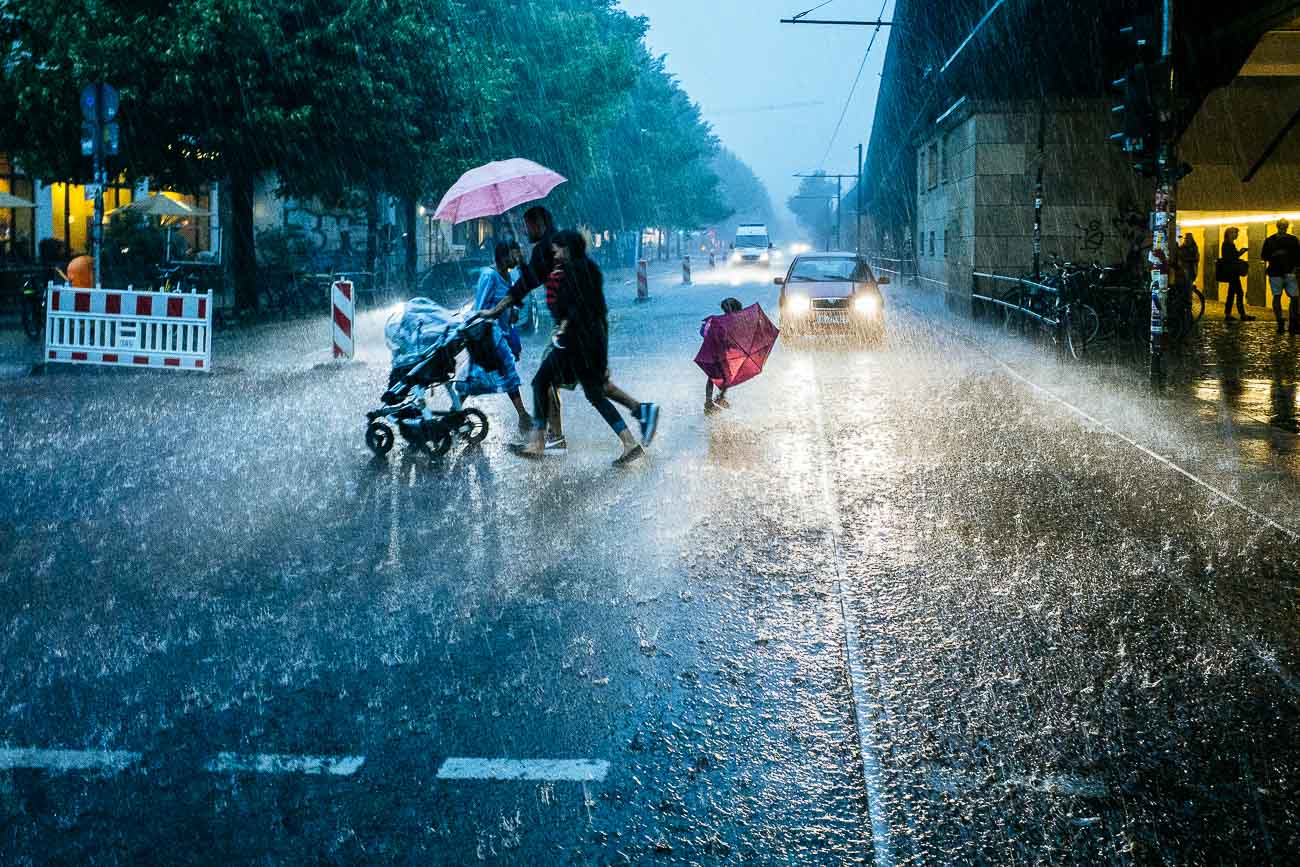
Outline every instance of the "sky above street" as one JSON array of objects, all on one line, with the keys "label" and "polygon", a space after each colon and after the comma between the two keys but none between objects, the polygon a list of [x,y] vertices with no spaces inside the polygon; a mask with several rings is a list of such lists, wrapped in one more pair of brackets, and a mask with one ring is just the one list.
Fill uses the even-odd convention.
[{"label": "sky above street", "polygon": [[[815,6],[821,0],[622,0],[622,5],[630,14],[647,16],[650,26],[647,40],[652,52],[668,54],[668,66],[702,110],[723,143],[751,166],[767,186],[779,213],[799,182],[791,175],[823,168],[828,172],[849,173],[856,171],[856,144],[868,138],[890,28],[881,28],[833,145],[831,139],[875,28],[782,24],[778,22]],[[890,18],[894,0],[832,0],[808,17],[870,20]]]}]

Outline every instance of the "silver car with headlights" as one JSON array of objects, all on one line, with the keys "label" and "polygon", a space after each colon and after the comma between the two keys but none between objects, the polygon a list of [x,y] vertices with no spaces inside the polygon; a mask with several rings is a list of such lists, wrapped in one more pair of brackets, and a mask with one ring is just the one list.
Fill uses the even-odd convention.
[{"label": "silver car with headlights", "polygon": [[810,334],[837,333],[874,342],[884,337],[884,300],[879,287],[889,282],[887,277],[877,277],[865,261],[853,253],[802,253],[793,259],[784,277],[777,277],[774,282],[781,286],[780,303],[780,327],[784,336],[793,337]]}]

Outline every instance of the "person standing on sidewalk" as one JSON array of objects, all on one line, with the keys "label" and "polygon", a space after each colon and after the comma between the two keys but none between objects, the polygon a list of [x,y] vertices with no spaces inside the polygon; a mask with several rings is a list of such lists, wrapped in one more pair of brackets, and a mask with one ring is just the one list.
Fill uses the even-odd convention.
[{"label": "person standing on sidewalk", "polygon": [[1255,317],[1246,315],[1244,303],[1244,290],[1241,282],[1242,258],[1246,250],[1237,248],[1236,241],[1240,230],[1236,227],[1229,227],[1225,231],[1219,259],[1216,268],[1216,278],[1218,282],[1227,282],[1228,292],[1225,304],[1225,321],[1233,321],[1232,306],[1235,298],[1240,319],[1244,321],[1253,321]]},{"label": "person standing on sidewalk", "polygon": [[[586,240],[577,231],[567,230],[554,236],[555,257],[561,269],[556,295],[556,307],[561,317],[552,339],[553,351],[547,355],[533,380],[534,406],[534,431],[530,442],[517,452],[524,457],[541,458],[545,451],[545,419],[548,414],[548,401],[556,385],[572,377],[582,387],[584,395],[620,439],[624,452],[612,462],[616,466],[624,466],[642,457],[645,451],[605,393],[608,380],[608,311],[603,290],[603,276],[595,263],[586,256]],[[654,405],[639,403],[643,409]]]},{"label": "person standing on sidewalk", "polygon": [[1199,273],[1200,255],[1199,247],[1191,233],[1186,231],[1182,242],[1179,246],[1179,256],[1189,289],[1195,289],[1195,284]]},{"label": "person standing on sidewalk", "polygon": [[1276,222],[1277,231],[1264,241],[1261,256],[1267,263],[1267,277],[1273,297],[1273,309],[1276,317],[1278,334],[1286,334],[1287,328],[1283,320],[1282,297],[1284,292],[1288,297],[1290,329],[1293,336],[1300,334],[1300,307],[1296,307],[1300,288],[1297,281],[1297,271],[1300,267],[1300,239],[1289,233],[1289,221],[1282,217]]}]

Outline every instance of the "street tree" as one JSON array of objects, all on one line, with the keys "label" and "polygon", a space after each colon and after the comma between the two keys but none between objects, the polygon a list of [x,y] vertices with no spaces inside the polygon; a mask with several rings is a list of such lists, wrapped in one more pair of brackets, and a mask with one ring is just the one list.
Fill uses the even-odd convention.
[{"label": "street tree", "polygon": [[7,142],[29,171],[48,177],[86,179],[90,168],[79,152],[78,90],[87,82],[105,80],[121,90],[122,153],[118,167],[130,177],[147,175],[162,184],[193,190],[214,179],[226,180],[231,205],[230,252],[238,305],[256,308],[253,196],[256,179],[273,171],[285,193],[340,203],[357,187],[370,194],[421,189],[438,177],[451,117],[474,100],[473,82],[450,74],[454,66],[481,62],[473,39],[457,39],[451,26],[449,0],[196,0],[178,5],[150,0],[69,0],[55,4],[34,0],[10,0],[19,60],[4,66],[5,86],[14,92],[16,122]]},{"label": "street tree", "polygon": [[732,213],[715,225],[720,236],[726,238],[734,237],[737,225],[741,223],[761,223],[772,227],[775,222],[775,214],[768,190],[752,169],[735,154],[726,148],[721,148],[713,160],[713,170],[719,179],[719,191],[726,208]]}]

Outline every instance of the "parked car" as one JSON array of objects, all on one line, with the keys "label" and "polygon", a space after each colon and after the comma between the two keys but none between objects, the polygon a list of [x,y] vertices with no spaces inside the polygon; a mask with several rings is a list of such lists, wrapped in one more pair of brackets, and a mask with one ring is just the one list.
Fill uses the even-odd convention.
[{"label": "parked car", "polygon": [[774,282],[782,287],[780,295],[780,326],[784,336],[791,337],[819,333],[839,333],[874,342],[884,337],[884,297],[879,288],[889,282],[887,277],[876,277],[865,260],[852,253],[810,253],[796,255],[784,277],[776,277]]}]

